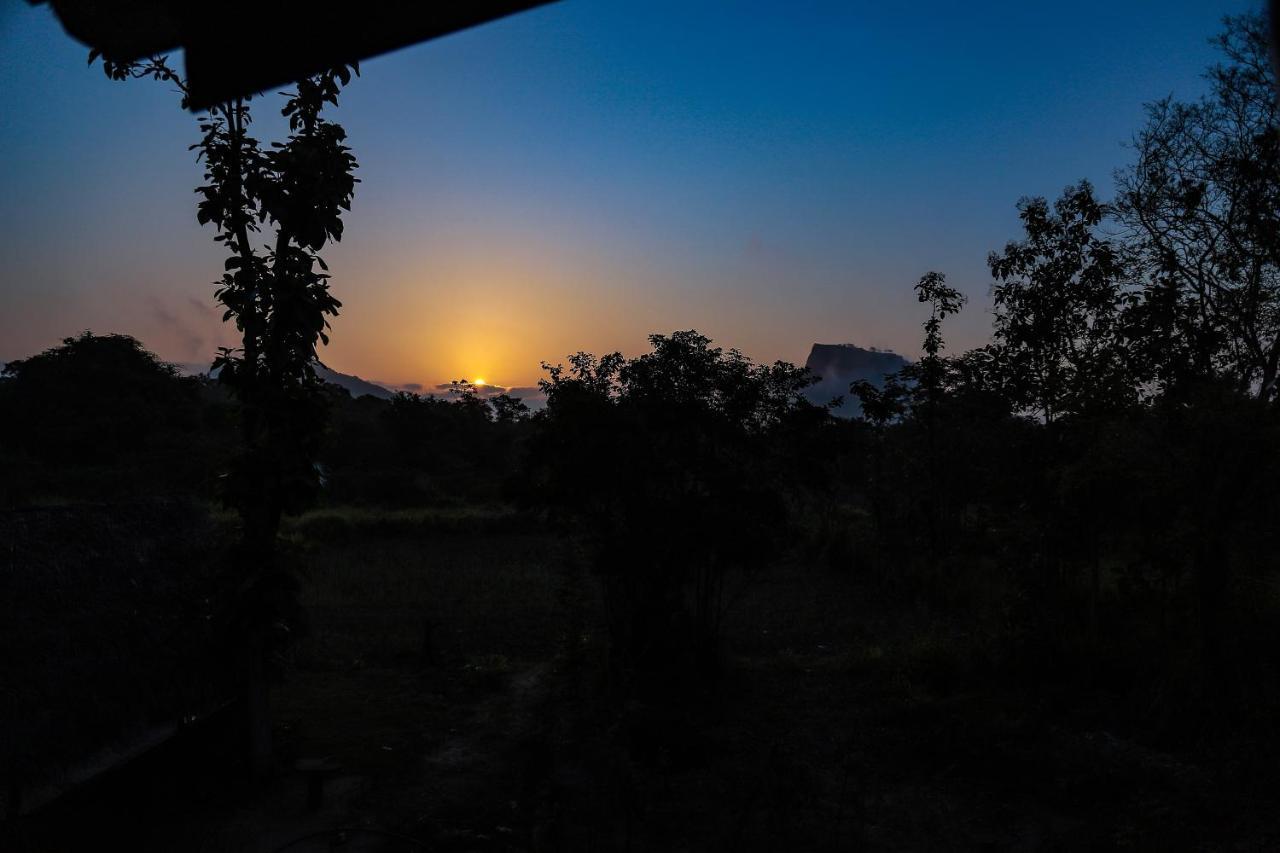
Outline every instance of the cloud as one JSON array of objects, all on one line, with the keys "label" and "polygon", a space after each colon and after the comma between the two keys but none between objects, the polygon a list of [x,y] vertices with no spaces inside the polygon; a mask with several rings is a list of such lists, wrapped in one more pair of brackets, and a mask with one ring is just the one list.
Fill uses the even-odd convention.
[{"label": "cloud", "polygon": [[538,411],[546,407],[547,402],[547,398],[540,388],[536,387],[519,387],[513,388],[508,392],[511,396],[521,400],[531,411]]},{"label": "cloud", "polygon": [[184,360],[196,360],[207,354],[206,347],[206,338],[191,324],[167,307],[156,297],[152,296],[149,300],[152,319],[168,332],[172,338],[178,351],[177,358]]},{"label": "cloud", "polygon": [[197,314],[209,319],[219,319],[219,313],[214,306],[194,297],[187,297],[187,304],[194,309]]},{"label": "cloud", "polygon": [[520,387],[513,387],[507,391],[511,396],[523,399],[536,398],[542,398],[545,396],[540,388],[536,386],[524,386]]},{"label": "cloud", "polygon": [[[485,385],[475,385],[471,386],[478,396],[485,398],[496,396],[508,392],[506,387],[486,383]],[[450,392],[453,387],[451,383],[441,383],[435,386],[435,390],[439,391],[446,395]]]}]

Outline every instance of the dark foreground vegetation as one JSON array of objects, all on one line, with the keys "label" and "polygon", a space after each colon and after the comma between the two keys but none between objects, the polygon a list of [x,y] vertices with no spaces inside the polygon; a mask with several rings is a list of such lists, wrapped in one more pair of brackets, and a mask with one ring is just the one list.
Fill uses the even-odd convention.
[{"label": "dark foreground vegetation", "polygon": [[[245,683],[243,581],[245,511],[236,496],[237,437],[258,403],[226,381],[181,377],[127,336],[82,336],[6,368],[0,383],[0,526],[6,551],[0,667],[6,849],[271,850],[432,850],[1273,849],[1280,844],[1280,566],[1277,561],[1280,466],[1280,127],[1262,17],[1230,19],[1205,102],[1154,104],[1111,203],[1085,183],[1019,205],[1024,233],[990,258],[995,300],[991,345],[949,356],[944,324],[965,302],[938,272],[920,279],[923,358],[881,383],[856,383],[861,416],[846,421],[806,396],[816,378],[789,364],[760,365],[691,331],[656,336],[641,356],[579,354],[547,369],[545,409],[533,414],[512,398],[486,399],[463,383],[446,399],[400,394],[389,402],[306,385],[315,496],[282,516],[271,550],[271,765],[245,746],[255,716]],[[133,762],[110,761],[156,730],[178,733]],[[23,800],[58,786],[71,792],[32,810]],[[322,801],[307,809],[306,785],[327,775]],[[94,758],[115,768],[76,788]]]}]

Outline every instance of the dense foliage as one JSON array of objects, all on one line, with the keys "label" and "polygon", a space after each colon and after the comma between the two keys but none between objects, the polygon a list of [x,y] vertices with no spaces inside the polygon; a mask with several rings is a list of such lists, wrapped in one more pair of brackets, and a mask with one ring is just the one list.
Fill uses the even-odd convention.
[{"label": "dense foliage", "polygon": [[825,420],[826,411],[809,403],[802,392],[813,380],[805,371],[784,363],[756,365],[735,350],[723,351],[694,330],[650,337],[652,351],[630,360],[615,352],[598,358],[583,352],[569,358],[569,367],[547,366],[547,407],[535,420],[536,435],[530,462],[537,501],[567,515],[592,545],[594,562],[604,578],[609,624],[619,665],[639,671],[668,671],[678,662],[692,662],[704,675],[715,668],[717,630],[725,607],[725,577],[776,559],[787,528],[786,491],[797,487],[787,432]]},{"label": "dense foliage", "polygon": [[6,364],[0,377],[0,503],[10,505],[88,496],[123,497],[187,493],[194,487],[211,491],[216,472],[207,460],[225,451],[229,411],[206,380],[179,376],[176,370],[147,351],[133,338],[123,335],[95,336],[86,332],[38,355]]}]

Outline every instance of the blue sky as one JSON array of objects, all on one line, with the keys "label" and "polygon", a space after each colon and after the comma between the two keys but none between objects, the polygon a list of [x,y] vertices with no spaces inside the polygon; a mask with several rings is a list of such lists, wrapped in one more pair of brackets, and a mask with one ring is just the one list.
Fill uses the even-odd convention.
[{"label": "blue sky", "polygon": [[[337,369],[381,381],[434,383],[467,375],[518,386],[537,379],[539,363],[579,349],[639,351],[648,332],[694,327],[757,358],[802,361],[811,343],[850,341],[917,353],[921,314],[910,289],[922,272],[938,268],[972,299],[948,333],[956,348],[985,342],[989,331],[987,253],[1017,235],[1015,203],[1023,195],[1055,195],[1069,182],[1088,177],[1107,195],[1147,102],[1166,96],[1197,98],[1221,17],[1253,8],[1244,2],[923,3],[615,3],[566,1],[369,61],[334,115],[349,132],[362,177],[343,243],[326,252],[344,310],[324,359]],[[193,189],[201,175],[187,147],[196,137],[195,123],[164,87],[149,82],[113,83],[85,64],[86,50],[61,32],[48,7],[11,3],[0,9],[0,360],[30,354],[84,328],[133,333],[168,359],[202,362],[231,337],[212,308],[212,285],[222,262],[211,231],[195,224]],[[261,136],[278,130],[276,97],[257,101]]]}]

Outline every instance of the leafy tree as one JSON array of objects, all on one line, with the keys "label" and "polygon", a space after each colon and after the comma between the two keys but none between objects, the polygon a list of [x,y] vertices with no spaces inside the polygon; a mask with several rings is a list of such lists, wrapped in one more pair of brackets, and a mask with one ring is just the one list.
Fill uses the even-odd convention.
[{"label": "leafy tree", "polygon": [[802,393],[814,381],[804,369],[783,363],[756,365],[736,350],[724,351],[693,330],[650,336],[651,351],[629,361],[616,353],[598,357],[582,352],[569,358],[569,366],[544,364],[549,376],[540,383],[548,398],[547,408],[534,419],[539,432],[532,452],[541,498],[573,523],[591,545],[604,582],[613,661],[620,671],[649,676],[671,672],[690,662],[703,675],[715,670],[718,628],[725,608],[725,578],[768,561],[786,539],[783,466],[779,464],[777,438],[795,423],[821,421],[826,410],[809,404]]},{"label": "leafy tree", "polygon": [[885,556],[887,537],[887,519],[886,504],[890,496],[889,476],[886,470],[886,451],[888,425],[898,421],[907,411],[912,389],[898,373],[886,377],[881,385],[865,380],[855,380],[850,387],[850,393],[859,398],[861,406],[860,418],[871,425],[871,438],[868,492],[871,509],[874,539],[874,555],[878,564]]},{"label": "leafy tree", "polygon": [[521,399],[506,393],[501,393],[489,398],[488,403],[493,413],[493,417],[496,422],[504,424],[513,424],[525,420],[529,415],[529,408]]},{"label": "leafy tree", "polygon": [[966,299],[958,290],[946,284],[944,274],[932,270],[921,277],[914,288],[919,302],[930,305],[930,314],[923,324],[922,359],[887,378],[878,386],[865,380],[854,381],[849,391],[861,400],[862,418],[873,425],[875,436],[872,452],[872,509],[877,538],[882,544],[885,531],[885,436],[887,425],[908,414],[923,422],[925,443],[925,478],[919,493],[927,534],[927,543],[930,566],[935,575],[941,550],[940,518],[946,499],[942,493],[941,474],[942,461],[938,444],[940,410],[947,383],[948,361],[942,354],[945,344],[942,334],[942,324],[945,318],[961,311]]},{"label": "leafy tree", "polygon": [[850,393],[858,397],[861,405],[861,417],[878,427],[882,428],[900,418],[906,411],[911,388],[897,374],[885,378],[884,382],[880,385],[864,379],[856,380],[850,384]]},{"label": "leafy tree", "polygon": [[[241,404],[242,453],[229,478],[226,497],[242,522],[241,589],[248,590],[243,605],[254,765],[265,771],[270,752],[264,661],[274,645],[284,640],[297,616],[293,579],[279,559],[276,541],[282,512],[304,502],[318,486],[316,456],[323,423],[324,402],[314,368],[317,343],[327,342],[328,321],[341,306],[330,292],[328,270],[318,251],[343,235],[342,212],[350,210],[357,164],[347,145],[344,128],[322,116],[326,105],[337,106],[339,92],[350,80],[354,66],[337,68],[300,80],[281,110],[290,125],[287,139],[264,148],[251,133],[250,99],[242,98],[215,106],[199,119],[200,141],[191,146],[206,169],[196,213],[200,224],[212,224],[228,255],[215,295],[241,334],[241,348],[222,350],[213,365]],[[104,59],[104,72],[114,80],[150,78],[177,87],[186,108],[189,88],[162,56],[125,64]],[[256,245],[254,238],[268,227],[272,240]]]},{"label": "leafy tree", "polygon": [[528,415],[528,407],[521,400],[506,393],[501,393],[486,397],[482,395],[480,389],[466,380],[459,379],[451,382],[448,389],[453,405],[475,419],[492,420],[503,423],[515,423]]},{"label": "leafy tree", "polygon": [[1280,108],[1276,96],[1276,72],[1269,55],[1269,23],[1261,12],[1224,18],[1225,31],[1214,40],[1228,61],[1208,70],[1209,94],[1195,103],[1180,103],[1168,98],[1149,105],[1147,123],[1134,139],[1136,162],[1118,174],[1117,214],[1129,231],[1146,275],[1142,322],[1150,332],[1144,352],[1156,380],[1165,386],[1220,377],[1264,402],[1275,398],[1280,360]]},{"label": "leafy tree", "polygon": [[966,298],[957,290],[945,284],[945,275],[932,271],[925,274],[915,286],[918,302],[930,304],[930,315],[923,325],[925,333],[922,347],[924,354],[919,366],[918,375],[929,404],[934,406],[943,389],[945,366],[941,353],[945,346],[941,333],[942,321],[948,316],[958,313],[966,302]]},{"label": "leafy tree", "polygon": [[147,495],[211,496],[219,467],[225,463],[226,442],[215,424],[218,394],[205,379],[179,376],[175,367],[160,360],[131,336],[84,333],[34,356],[9,362],[0,372],[0,480],[0,503],[53,499],[101,502]]},{"label": "leafy tree", "polygon": [[1015,405],[1052,425],[1060,417],[1100,406],[1122,406],[1136,397],[1136,384],[1126,369],[1127,359],[1119,331],[1125,269],[1121,249],[1097,232],[1109,209],[1095,198],[1090,183],[1083,181],[1066,189],[1051,208],[1044,198],[1024,198],[1018,205],[1026,239],[1008,243],[1003,253],[992,253],[987,261],[997,283],[994,288],[993,364],[1000,372],[1007,394]]},{"label": "leafy tree", "polygon": [[103,464],[125,454],[135,455],[146,450],[168,431],[193,429],[198,421],[197,380],[180,377],[175,367],[160,360],[129,335],[97,335],[86,332],[63,340],[62,344],[26,359],[11,361],[2,368],[8,416],[0,420],[0,429],[6,443],[23,448],[47,464]]},{"label": "leafy tree", "polygon": [[912,373],[917,377],[923,393],[928,467],[928,481],[924,499],[927,523],[930,561],[933,572],[936,576],[941,546],[940,518],[946,498],[941,494],[940,469],[942,463],[938,449],[939,406],[944,384],[946,365],[941,353],[945,345],[941,332],[942,320],[960,310],[966,300],[960,292],[945,284],[945,275],[931,270],[923,276],[915,287],[918,301],[930,305],[930,315],[924,324],[923,357]]},{"label": "leafy tree", "polygon": [[1135,163],[1118,174],[1117,216],[1125,226],[1143,275],[1143,290],[1126,315],[1136,357],[1161,395],[1152,413],[1155,446],[1178,463],[1168,476],[1180,502],[1166,515],[1182,519],[1182,528],[1193,532],[1183,552],[1189,559],[1199,613],[1203,682],[1207,697],[1230,701],[1227,607],[1236,582],[1243,542],[1259,542],[1270,525],[1253,522],[1261,508],[1271,506],[1267,479],[1259,473],[1274,465],[1274,410],[1265,405],[1276,400],[1280,368],[1280,104],[1276,97],[1276,70],[1269,54],[1269,22],[1261,12],[1224,18],[1224,31],[1213,40],[1225,59],[1208,70],[1209,93],[1192,104],[1165,99],[1149,106],[1146,124],[1134,139]]}]

